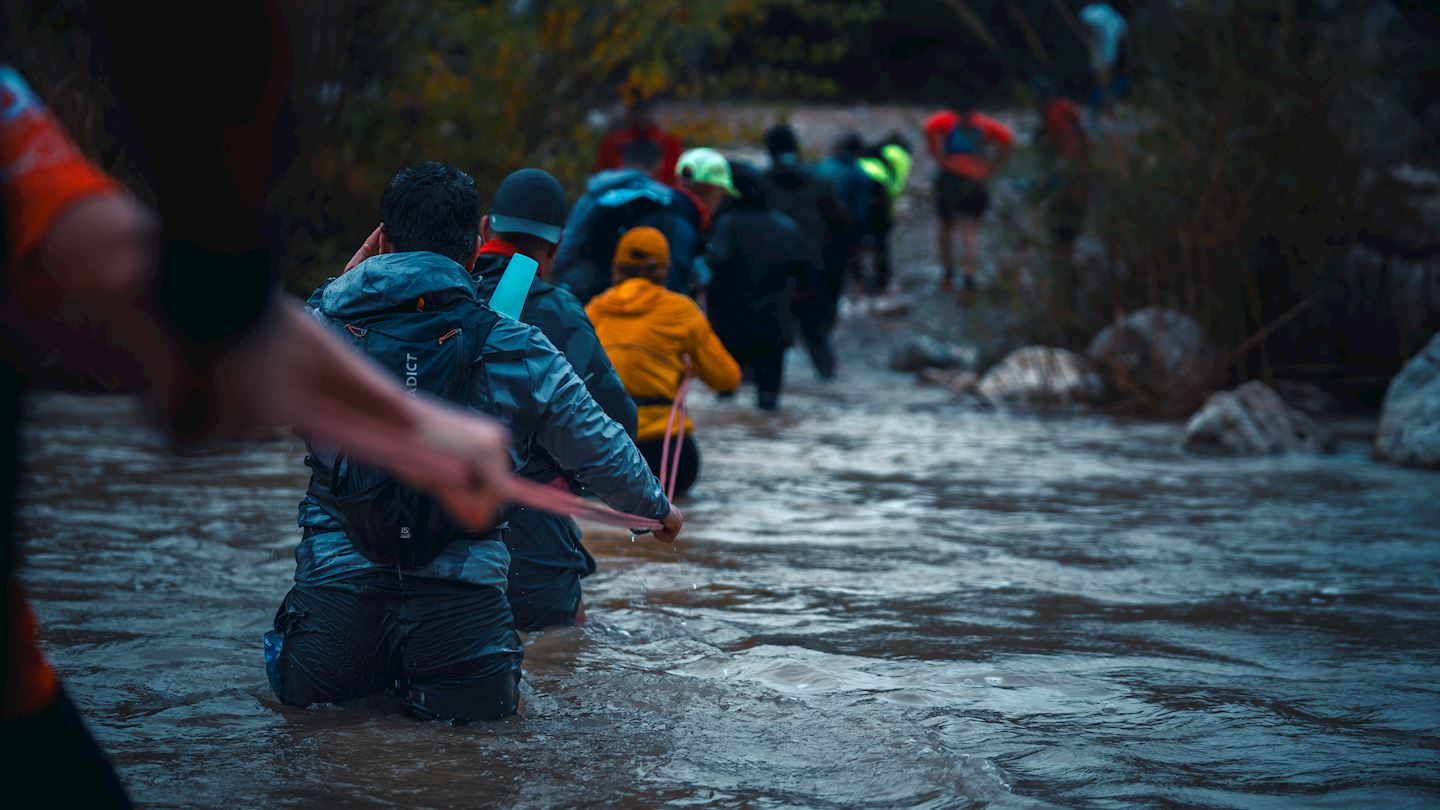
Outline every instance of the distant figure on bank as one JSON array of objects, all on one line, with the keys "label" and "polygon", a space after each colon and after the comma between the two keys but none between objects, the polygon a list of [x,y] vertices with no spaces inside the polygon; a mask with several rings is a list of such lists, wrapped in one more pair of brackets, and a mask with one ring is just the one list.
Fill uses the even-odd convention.
[{"label": "distant figure on bank", "polygon": [[667,272],[666,286],[675,291],[688,292],[694,285],[694,259],[701,248],[700,239],[709,222],[709,214],[688,194],[653,178],[663,159],[662,147],[657,141],[635,138],[625,143],[621,168],[603,170],[591,177],[585,192],[571,210],[553,267],[552,282],[571,293],[583,304],[610,285],[610,262],[621,234],[632,227],[649,226],[661,231],[670,245],[671,266]]},{"label": "distant figure on bank", "polygon": [[[312,479],[299,509],[300,539],[293,584],[264,639],[267,676],[278,699],[291,706],[341,702],[394,689],[418,718],[458,721],[499,718],[517,712],[522,649],[506,594],[510,554],[498,528],[480,532],[448,532],[442,513],[417,511],[406,494],[332,446],[309,444]],[[494,415],[510,429],[515,466],[523,468],[536,450],[608,503],[631,514],[655,518],[677,531],[683,522],[621,426],[604,414],[572,367],[537,328],[500,315],[479,302],[468,269],[479,251],[480,201],[472,179],[452,166],[428,161],[399,171],[381,200],[378,252],[317,289],[307,302],[313,312],[406,386],[444,397],[469,410]]]},{"label": "distant figure on bank", "polygon": [[[664,235],[654,228],[640,227],[624,233],[617,247],[612,266],[614,285],[589,303],[586,310],[622,381],[639,408],[638,448],[658,476],[666,429],[677,392],[687,369],[716,392],[733,391],[740,383],[740,368],[724,347],[693,299],[664,289],[663,281],[670,263]],[[684,496],[698,477],[701,459],[689,414],[684,414],[685,435],[680,451],[675,497]]]},{"label": "distant figure on bank", "polygon": [[978,226],[989,205],[988,179],[994,167],[1007,159],[1014,145],[1014,133],[999,121],[975,111],[973,101],[963,96],[950,109],[937,112],[926,121],[925,128],[928,149],[941,168],[934,187],[939,219],[939,247],[942,264],[942,289],[953,290],[956,265],[953,242],[953,232],[956,225],[961,224],[964,252],[961,302],[973,301],[977,288],[975,273]]},{"label": "distant figure on bank", "polygon": [[[497,188],[490,214],[481,222],[482,243],[472,273],[480,299],[489,304],[515,255],[530,257],[538,266],[525,297],[518,319],[539,329],[564,355],[600,407],[634,439],[637,426],[637,408],[611,364],[581,304],[574,296],[544,280],[553,262],[566,217],[567,203],[563,189],[554,177],[539,169],[529,168],[512,173]],[[583,617],[580,579],[595,572],[595,561],[582,544],[579,526],[569,517],[521,507],[510,519],[504,540],[510,554],[507,596],[519,631],[533,631],[549,626],[577,624]],[[540,484],[569,483],[566,473],[550,455],[537,448],[517,473]]]},{"label": "distant figure on bank", "polygon": [[888,293],[892,285],[892,270],[890,258],[889,240],[894,221],[894,205],[907,186],[913,162],[908,142],[898,133],[892,133],[886,139],[867,148],[857,164],[871,181],[872,199],[869,208],[870,214],[863,230],[861,246],[861,273],[863,277],[863,259],[867,253],[873,262],[873,269],[869,281],[869,293],[878,295]]},{"label": "distant figure on bank", "polygon": [[772,162],[765,176],[765,194],[772,208],[789,216],[799,227],[813,266],[819,268],[805,288],[795,291],[793,310],[805,347],[820,379],[834,378],[836,362],[831,340],[846,268],[845,257],[836,253],[833,243],[843,238],[850,221],[832,185],[816,176],[800,161],[798,140],[791,126],[781,123],[765,132],[765,142]]},{"label": "distant figure on bank", "polygon": [[676,165],[683,148],[682,143],[678,137],[660,128],[653,118],[653,109],[649,100],[638,100],[628,105],[620,125],[607,133],[600,144],[592,171],[597,172],[622,168],[626,165],[624,154],[625,148],[635,141],[650,141],[657,144],[661,152],[659,161],[652,171],[652,176],[657,180],[668,185],[674,185],[676,178]]},{"label": "distant figure on bank", "polygon": [[820,267],[801,230],[791,218],[768,207],[761,174],[747,165],[731,164],[733,183],[740,196],[720,214],[712,231],[706,258],[712,274],[708,313],[722,342],[755,382],[757,408],[769,411],[778,410],[783,379],[785,349],[792,342],[791,299],[796,290],[808,289]]}]

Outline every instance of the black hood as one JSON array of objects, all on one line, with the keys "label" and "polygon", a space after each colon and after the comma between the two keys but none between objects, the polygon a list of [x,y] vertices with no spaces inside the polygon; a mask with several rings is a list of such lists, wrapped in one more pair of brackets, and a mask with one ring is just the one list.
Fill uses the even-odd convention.
[{"label": "black hood", "polygon": [[762,209],[767,207],[763,176],[757,169],[749,164],[733,160],[731,166],[733,184],[740,197],[734,202],[736,208]]}]

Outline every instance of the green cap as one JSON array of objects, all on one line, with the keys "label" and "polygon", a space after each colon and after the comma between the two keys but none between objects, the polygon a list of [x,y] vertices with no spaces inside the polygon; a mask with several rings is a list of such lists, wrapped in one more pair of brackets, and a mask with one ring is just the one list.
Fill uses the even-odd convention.
[{"label": "green cap", "polygon": [[733,183],[730,165],[726,158],[717,151],[709,148],[697,148],[688,150],[681,155],[676,165],[676,173],[679,178],[693,182],[714,185],[722,188],[729,194],[736,197],[740,196]]}]

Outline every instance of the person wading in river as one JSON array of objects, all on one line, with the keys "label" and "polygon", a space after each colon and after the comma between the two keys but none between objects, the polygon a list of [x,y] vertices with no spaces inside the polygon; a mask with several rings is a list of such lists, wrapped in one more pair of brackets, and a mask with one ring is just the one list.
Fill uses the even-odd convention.
[{"label": "person wading in river", "polygon": [[[614,286],[590,302],[586,309],[626,388],[639,407],[637,445],[652,469],[659,475],[662,460],[675,451],[666,452],[663,443],[683,380],[691,373],[717,392],[733,391],[740,384],[740,370],[693,299],[662,287],[669,262],[668,248],[663,235],[656,229],[641,226],[623,234],[612,263]],[[696,481],[700,468],[700,454],[689,415],[680,412],[684,432],[674,484],[675,497],[682,497]]]},{"label": "person wading in river", "polygon": [[[613,367],[581,304],[574,296],[544,280],[554,259],[568,210],[564,192],[556,179],[540,169],[528,168],[509,175],[497,189],[491,211],[482,224],[483,242],[472,273],[480,299],[490,303],[515,255],[530,257],[537,265],[518,319],[539,329],[563,353],[600,407],[634,439],[637,426],[637,408]],[[523,631],[577,623],[583,615],[580,578],[596,571],[594,559],[584,548],[579,527],[571,517],[521,507],[511,518],[504,539],[511,558],[507,596],[518,628]],[[518,474],[542,484],[566,485],[569,475],[549,456],[537,448]]]},{"label": "person wading in river", "polygon": [[846,265],[844,258],[835,259],[834,242],[842,237],[848,226],[848,217],[840,203],[832,185],[818,178],[800,161],[798,140],[791,126],[781,123],[765,132],[765,142],[772,164],[765,174],[767,200],[774,209],[789,216],[800,228],[804,246],[818,269],[805,289],[796,290],[793,310],[807,351],[820,379],[833,379],[836,362],[831,342]]},{"label": "person wading in river", "polygon": [[[451,531],[432,514],[418,511],[404,492],[320,443],[311,443],[311,484],[300,507],[301,542],[296,553],[295,583],[275,616],[274,630],[265,635],[266,673],[279,700],[291,706],[339,702],[393,688],[418,718],[463,721],[504,717],[517,711],[521,648],[506,595],[509,554],[498,530],[481,533]],[[428,161],[399,171],[380,201],[379,252],[316,290],[307,302],[314,312],[406,384],[500,418],[511,430],[517,467],[522,468],[536,449],[614,507],[664,523],[656,538],[672,542],[683,522],[622,427],[606,415],[569,364],[537,328],[499,315],[479,302],[467,271],[479,250],[480,200],[472,179],[452,166]]]}]

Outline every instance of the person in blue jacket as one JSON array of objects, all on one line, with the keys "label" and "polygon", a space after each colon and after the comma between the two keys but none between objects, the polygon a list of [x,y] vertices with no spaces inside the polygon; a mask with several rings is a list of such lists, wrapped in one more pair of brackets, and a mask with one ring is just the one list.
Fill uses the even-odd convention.
[{"label": "person in blue jacket", "polygon": [[555,259],[551,282],[573,294],[582,305],[611,285],[611,261],[621,233],[634,227],[650,225],[664,234],[671,249],[671,266],[665,285],[673,291],[691,294],[697,285],[695,258],[703,249],[702,236],[708,224],[706,216],[683,192],[654,179],[662,164],[662,149],[656,142],[641,139],[627,145],[623,153],[624,165],[619,169],[602,171],[590,177],[585,194],[576,202],[565,225],[565,239],[561,242]]},{"label": "person in blue jacket", "polygon": [[[563,188],[552,175],[535,167],[512,172],[496,190],[490,213],[482,223],[482,244],[472,274],[480,299],[489,303],[515,254],[531,258],[539,265],[526,294],[518,319],[539,329],[565,356],[600,407],[634,439],[637,427],[637,406],[622,383],[579,300],[546,280],[562,237],[568,205]],[[595,561],[582,544],[580,528],[570,517],[522,508],[512,516],[504,539],[510,553],[508,597],[518,630],[531,631],[554,625],[574,625],[583,618],[580,578],[596,572]],[[568,485],[568,476],[549,455],[537,450],[518,473],[538,483]]]},{"label": "person in blue jacket", "polygon": [[849,132],[836,141],[829,156],[816,165],[815,174],[832,185],[849,222],[849,227],[828,244],[826,264],[845,267],[845,274],[852,279],[858,291],[863,292],[866,286],[861,274],[860,253],[866,224],[872,219],[871,207],[874,201],[873,184],[860,165],[864,142],[859,133]]},{"label": "person in blue jacket", "polygon": [[[303,536],[296,553],[295,581],[264,640],[267,675],[280,702],[297,706],[345,701],[389,689],[400,695],[417,718],[462,721],[501,718],[517,711],[522,649],[506,596],[510,556],[499,530],[453,538],[431,561],[411,567],[377,564],[358,550],[347,535],[322,471],[336,464],[335,451],[312,445],[314,477],[298,513]],[[455,312],[466,326],[455,331],[483,337],[468,370],[455,367],[465,384],[460,405],[497,417],[511,430],[513,463],[519,469],[541,451],[576,480],[618,510],[663,521],[656,539],[671,541],[683,523],[622,426],[606,416],[567,361],[537,328],[496,314],[480,302],[468,270],[478,251],[480,203],[472,178],[452,166],[428,161],[399,171],[381,200],[378,252],[313,292],[307,304],[317,317],[339,329],[364,332],[354,321],[405,313]]]}]

